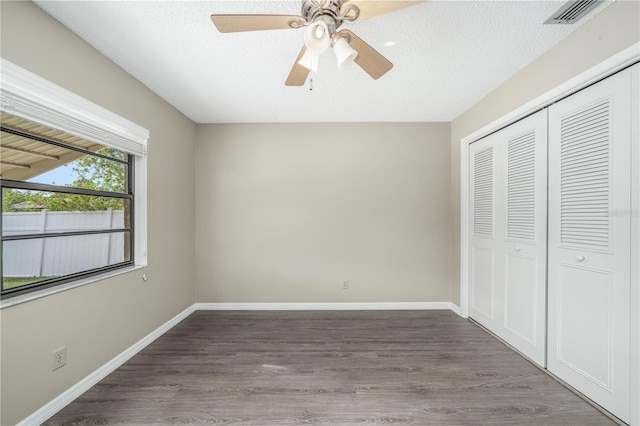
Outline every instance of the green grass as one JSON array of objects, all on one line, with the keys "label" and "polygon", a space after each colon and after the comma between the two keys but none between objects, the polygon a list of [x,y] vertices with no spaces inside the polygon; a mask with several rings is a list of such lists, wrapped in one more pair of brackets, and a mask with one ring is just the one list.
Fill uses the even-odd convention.
[{"label": "green grass", "polygon": [[50,277],[3,277],[2,282],[2,286],[4,290],[22,286],[28,284],[44,280]]}]

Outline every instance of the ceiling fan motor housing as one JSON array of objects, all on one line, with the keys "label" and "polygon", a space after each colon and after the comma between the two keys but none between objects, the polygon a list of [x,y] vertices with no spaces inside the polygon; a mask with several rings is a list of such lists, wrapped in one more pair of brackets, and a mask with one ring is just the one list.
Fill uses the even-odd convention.
[{"label": "ceiling fan motor housing", "polygon": [[321,20],[326,23],[331,37],[345,20],[353,21],[359,17],[359,9],[354,5],[349,5],[343,10],[342,6],[349,0],[303,0],[301,14],[308,24]]}]

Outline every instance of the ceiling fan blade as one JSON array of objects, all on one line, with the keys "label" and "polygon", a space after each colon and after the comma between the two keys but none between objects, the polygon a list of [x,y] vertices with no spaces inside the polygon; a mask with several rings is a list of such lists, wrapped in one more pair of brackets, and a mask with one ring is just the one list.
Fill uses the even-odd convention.
[{"label": "ceiling fan blade", "polygon": [[374,79],[378,79],[392,69],[393,64],[378,52],[357,36],[348,30],[345,29],[338,32],[348,40],[351,47],[358,52],[358,56],[354,60],[358,65]]},{"label": "ceiling fan blade", "polygon": [[300,86],[304,85],[306,81],[310,71],[298,63],[303,56],[306,50],[306,46],[304,44],[297,58],[285,83],[286,86]]},{"label": "ceiling fan blade", "polygon": [[303,22],[306,21],[301,16],[295,15],[245,15],[223,14],[213,14],[211,17],[212,22],[221,33],[268,30],[279,29],[293,29],[288,23],[292,20]]},{"label": "ceiling fan blade", "polygon": [[[428,0],[353,0],[353,2],[360,10],[360,14],[358,20],[366,19],[380,15],[396,11],[401,9],[419,4]],[[345,4],[352,4],[350,2]]]}]

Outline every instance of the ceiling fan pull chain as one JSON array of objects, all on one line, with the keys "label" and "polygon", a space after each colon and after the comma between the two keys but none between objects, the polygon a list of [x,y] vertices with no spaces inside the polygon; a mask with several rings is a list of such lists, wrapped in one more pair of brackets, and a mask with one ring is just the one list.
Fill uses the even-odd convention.
[{"label": "ceiling fan pull chain", "polygon": [[309,90],[312,91],[313,89],[313,78],[312,76],[309,80]]}]

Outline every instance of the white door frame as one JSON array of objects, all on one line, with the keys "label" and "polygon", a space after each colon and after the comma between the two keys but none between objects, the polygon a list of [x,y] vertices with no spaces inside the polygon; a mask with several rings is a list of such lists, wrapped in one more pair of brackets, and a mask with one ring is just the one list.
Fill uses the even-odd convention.
[{"label": "white door frame", "polygon": [[[460,312],[463,317],[468,318],[468,299],[469,261],[468,254],[469,246],[468,233],[469,213],[468,209],[469,185],[468,169],[469,165],[469,145],[474,142],[551,104],[639,61],[640,61],[640,41],[606,60],[534,99],[500,118],[464,137],[460,141],[461,182],[460,217]],[[632,315],[631,334],[631,357],[636,359],[640,358],[640,326],[632,320],[639,317],[637,313],[640,308],[640,292],[638,280],[634,280],[632,275],[632,283],[631,294],[637,296],[631,298],[631,311]],[[637,397],[640,393],[640,371],[632,376],[631,387],[631,424],[640,424],[640,404]],[[640,248],[637,241],[632,247],[632,269],[636,271],[640,270]],[[639,221],[635,220],[632,229],[632,235],[640,236]],[[636,187],[633,194],[638,192],[640,188]],[[636,171],[640,164],[635,164]]]}]

